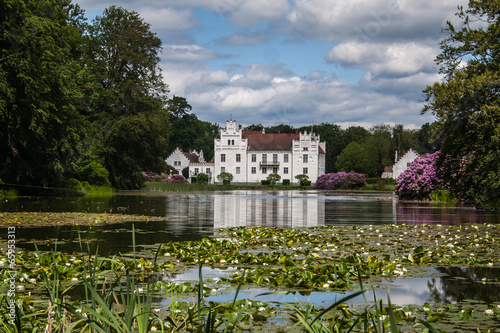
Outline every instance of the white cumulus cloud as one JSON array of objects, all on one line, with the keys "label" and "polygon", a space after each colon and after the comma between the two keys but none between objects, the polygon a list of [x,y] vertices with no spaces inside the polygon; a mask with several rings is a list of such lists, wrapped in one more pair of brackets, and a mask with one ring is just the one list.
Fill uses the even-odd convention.
[{"label": "white cumulus cloud", "polygon": [[337,63],[347,67],[362,68],[370,71],[377,76],[401,76],[410,75],[421,72],[435,72],[434,60],[439,51],[437,47],[432,47],[414,42],[390,43],[365,43],[353,41],[347,41],[339,44],[332,48],[328,53],[326,60],[333,63]]}]

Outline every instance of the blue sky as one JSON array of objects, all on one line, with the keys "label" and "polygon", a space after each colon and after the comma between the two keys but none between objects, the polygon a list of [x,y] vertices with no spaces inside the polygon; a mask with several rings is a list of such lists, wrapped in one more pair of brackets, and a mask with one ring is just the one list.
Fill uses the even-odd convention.
[{"label": "blue sky", "polygon": [[434,120],[433,114],[419,115],[423,105],[423,88],[442,79],[434,62],[439,50],[439,41],[446,36],[440,32],[447,20],[454,20],[458,5],[467,6],[466,0],[271,0],[127,0],[118,2],[111,0],[78,0],[90,19],[101,14],[106,7],[117,5],[140,14],[163,41],[163,50],[161,64],[164,78],[170,89],[170,95],[184,96],[200,119],[222,125],[231,117],[243,126],[259,123],[269,126],[283,123],[295,126],[323,123],[335,123],[344,127],[359,125],[369,128],[378,124],[402,124],[409,128],[418,128],[423,124]]}]

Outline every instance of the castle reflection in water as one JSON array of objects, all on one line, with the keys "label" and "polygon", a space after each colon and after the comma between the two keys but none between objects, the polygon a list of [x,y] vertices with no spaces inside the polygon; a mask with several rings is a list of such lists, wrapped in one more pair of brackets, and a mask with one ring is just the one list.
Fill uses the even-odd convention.
[{"label": "castle reflection in water", "polygon": [[273,191],[268,194],[258,191],[248,191],[243,196],[240,192],[233,195],[216,196],[214,199],[214,228],[227,228],[241,226],[256,226],[293,228],[325,225],[325,199],[315,193],[284,191]]},{"label": "castle reflection in water", "polygon": [[256,226],[293,228],[329,225],[368,225],[391,224],[441,224],[445,225],[471,223],[500,223],[500,211],[486,211],[476,210],[472,208],[437,206],[431,203],[417,203],[399,202],[392,193],[327,194],[313,191],[250,191],[232,191],[221,193],[190,194],[170,197],[167,202],[166,216],[177,218],[181,222],[178,228],[211,228],[215,229],[242,226]]}]

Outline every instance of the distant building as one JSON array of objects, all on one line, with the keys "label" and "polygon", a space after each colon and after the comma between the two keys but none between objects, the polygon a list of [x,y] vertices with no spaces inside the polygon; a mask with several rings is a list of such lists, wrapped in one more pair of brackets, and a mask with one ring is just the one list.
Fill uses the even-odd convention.
[{"label": "distant building", "polygon": [[397,179],[401,173],[403,173],[410,165],[414,160],[420,156],[416,151],[411,148],[404,154],[399,159],[396,151],[395,164],[392,166],[386,166],[383,173],[381,177],[384,178],[390,178]]},{"label": "distant building", "polygon": [[178,174],[182,174],[182,170],[187,167],[192,163],[203,163],[205,162],[202,149],[199,153],[195,150],[190,150],[189,152],[185,152],[178,147],[164,160],[167,164],[174,167],[178,172]]},{"label": "distant building", "polygon": [[319,176],[325,174],[325,163],[326,143],[320,141],[320,136],[313,133],[282,133],[272,134],[261,131],[248,131],[242,130],[242,125],[236,126],[236,121],[226,121],[226,128],[220,130],[220,139],[215,139],[214,148],[214,156],[215,176],[225,171],[230,173],[234,176],[233,183],[259,183],[272,173],[280,174],[282,180],[289,179],[291,183],[297,183],[295,176],[302,174],[307,174],[310,181],[315,182]]},{"label": "distant building", "polygon": [[320,141],[320,136],[313,133],[282,133],[272,134],[261,131],[243,131],[241,125],[236,126],[236,121],[226,121],[226,127],[220,129],[220,139],[214,139],[214,157],[211,162],[206,162],[203,157],[203,152],[191,151],[187,153],[178,148],[166,159],[167,164],[171,165],[177,169],[180,175],[185,167],[189,167],[189,181],[194,182],[196,177],[200,172],[209,175],[209,183],[215,183],[217,175],[223,172],[229,172],[234,176],[232,183],[259,183],[272,173],[280,174],[281,180],[289,179],[291,183],[299,183],[294,177],[301,174],[308,174],[310,182],[315,183],[317,178],[325,173],[325,163],[326,143]]}]

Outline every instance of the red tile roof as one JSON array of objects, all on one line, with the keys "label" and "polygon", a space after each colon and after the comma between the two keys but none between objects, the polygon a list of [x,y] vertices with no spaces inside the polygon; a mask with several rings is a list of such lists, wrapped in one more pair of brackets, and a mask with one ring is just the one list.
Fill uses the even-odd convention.
[{"label": "red tile roof", "polygon": [[248,140],[248,150],[292,150],[292,146],[293,140],[299,140],[299,133],[263,133],[260,131],[242,131],[242,138]]}]

